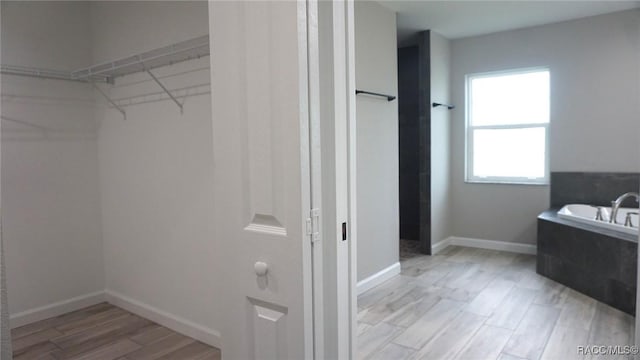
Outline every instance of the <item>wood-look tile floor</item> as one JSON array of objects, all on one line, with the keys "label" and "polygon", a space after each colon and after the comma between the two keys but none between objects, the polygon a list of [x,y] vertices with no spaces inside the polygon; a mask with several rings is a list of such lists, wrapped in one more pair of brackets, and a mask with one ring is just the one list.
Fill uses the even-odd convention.
[{"label": "wood-look tile floor", "polygon": [[[578,354],[577,347],[589,345],[632,345],[635,318],[535,273],[535,256],[451,246],[436,256],[418,255],[410,252],[411,246],[401,246],[401,274],[390,280],[360,295],[358,299],[358,329],[359,359],[460,359],[464,360],[551,359],[565,360],[586,358]],[[605,356],[597,359],[616,359],[627,357]]]},{"label": "wood-look tile floor", "polygon": [[92,359],[107,360],[115,359],[122,360],[146,359],[179,360],[221,359],[220,349],[209,346],[107,303],[102,303],[87,308],[13,329],[12,340],[14,360],[39,359],[63,359],[86,360]]}]

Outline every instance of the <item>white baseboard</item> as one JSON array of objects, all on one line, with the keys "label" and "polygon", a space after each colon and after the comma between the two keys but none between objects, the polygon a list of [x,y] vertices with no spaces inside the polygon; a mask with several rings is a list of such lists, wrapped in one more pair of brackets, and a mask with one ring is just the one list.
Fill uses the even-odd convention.
[{"label": "white baseboard", "polygon": [[105,293],[106,300],[113,305],[120,307],[135,314],[155,322],[177,332],[193,338],[209,345],[219,348],[221,347],[220,334],[218,331],[203,326],[178,316],[174,315],[111,290],[106,290]]},{"label": "white baseboard", "polygon": [[432,250],[432,255],[436,255],[450,245],[451,245],[451,237],[448,237],[436,243],[432,244],[431,248]]},{"label": "white baseboard", "polygon": [[116,292],[109,290],[87,294],[18,313],[10,315],[10,327],[14,328],[74,311],[106,301],[112,304],[178,332],[210,345],[220,348],[220,333],[215,330],[207,328],[175,315],[173,315],[138,301]]},{"label": "white baseboard", "polygon": [[10,315],[10,323],[11,329],[60,315],[100,303],[105,301],[105,294],[103,290],[68,299],[25,311]]},{"label": "white baseboard", "polygon": [[509,252],[534,255],[537,253],[537,249],[536,245],[500,241],[452,236],[445,239],[437,243],[432,246],[432,253],[435,254],[450,245],[485,249]]},{"label": "white baseboard", "polygon": [[392,265],[362,280],[357,283],[357,291],[358,295],[363,293],[368,290],[376,286],[381,284],[386,281],[399,274],[401,270],[400,262],[397,262]]}]

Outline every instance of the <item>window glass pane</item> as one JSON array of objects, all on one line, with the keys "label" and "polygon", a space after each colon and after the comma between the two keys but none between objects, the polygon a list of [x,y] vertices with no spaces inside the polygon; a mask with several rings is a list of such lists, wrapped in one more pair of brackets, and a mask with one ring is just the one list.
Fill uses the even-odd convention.
[{"label": "window glass pane", "polygon": [[515,74],[496,75],[476,77],[471,78],[469,83],[470,89],[470,125],[474,126],[485,125],[500,125],[534,123],[549,123],[549,71],[540,71]]},{"label": "window glass pane", "polygon": [[545,127],[532,127],[531,128],[509,129],[473,129],[473,177],[510,177],[541,178],[545,177]]}]

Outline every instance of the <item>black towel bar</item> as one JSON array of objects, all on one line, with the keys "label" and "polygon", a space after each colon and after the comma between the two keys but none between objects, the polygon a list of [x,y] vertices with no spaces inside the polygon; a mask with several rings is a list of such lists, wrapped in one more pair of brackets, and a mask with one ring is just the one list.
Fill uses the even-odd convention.
[{"label": "black towel bar", "polygon": [[378,93],[360,90],[356,90],[355,93],[358,94],[365,94],[370,95],[383,97],[387,99],[387,101],[392,101],[396,98],[395,96]]},{"label": "black towel bar", "polygon": [[448,109],[450,110],[455,108],[455,106],[454,105],[450,105],[446,104],[433,102],[432,105],[432,107],[444,106]]}]

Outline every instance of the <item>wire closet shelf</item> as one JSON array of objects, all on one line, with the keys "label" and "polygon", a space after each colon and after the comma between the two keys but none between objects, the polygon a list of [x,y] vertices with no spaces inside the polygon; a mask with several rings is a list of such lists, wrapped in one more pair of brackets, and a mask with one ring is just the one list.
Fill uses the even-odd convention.
[{"label": "wire closet shelf", "polygon": [[105,78],[106,82],[112,82],[115,78],[139,72],[144,72],[152,70],[156,68],[174,64],[181,62],[199,58],[209,55],[209,35],[199,37],[141,53],[133,55],[120,59],[95,65],[69,73],[75,79],[85,80],[95,78]]},{"label": "wire closet shelf", "polygon": [[209,40],[208,34],[194,38],[119,59],[94,65],[69,72],[57,70],[4,64],[0,66],[0,74],[32,77],[46,79],[64,80],[88,83],[92,83],[103,97],[126,117],[124,111],[118,106],[99,88],[94,84],[99,83],[113,84],[116,78],[140,72],[146,72],[178,106],[182,112],[182,105],[175,97],[159,80],[150,70],[199,58],[210,55]]},{"label": "wire closet shelf", "polygon": [[42,78],[86,82],[97,82],[112,83],[115,78],[139,72],[143,72],[157,68],[210,55],[209,54],[209,35],[198,37],[145,52],[132,55],[113,61],[106,62],[69,72],[57,70],[2,64],[0,68],[2,74],[37,77]]}]

